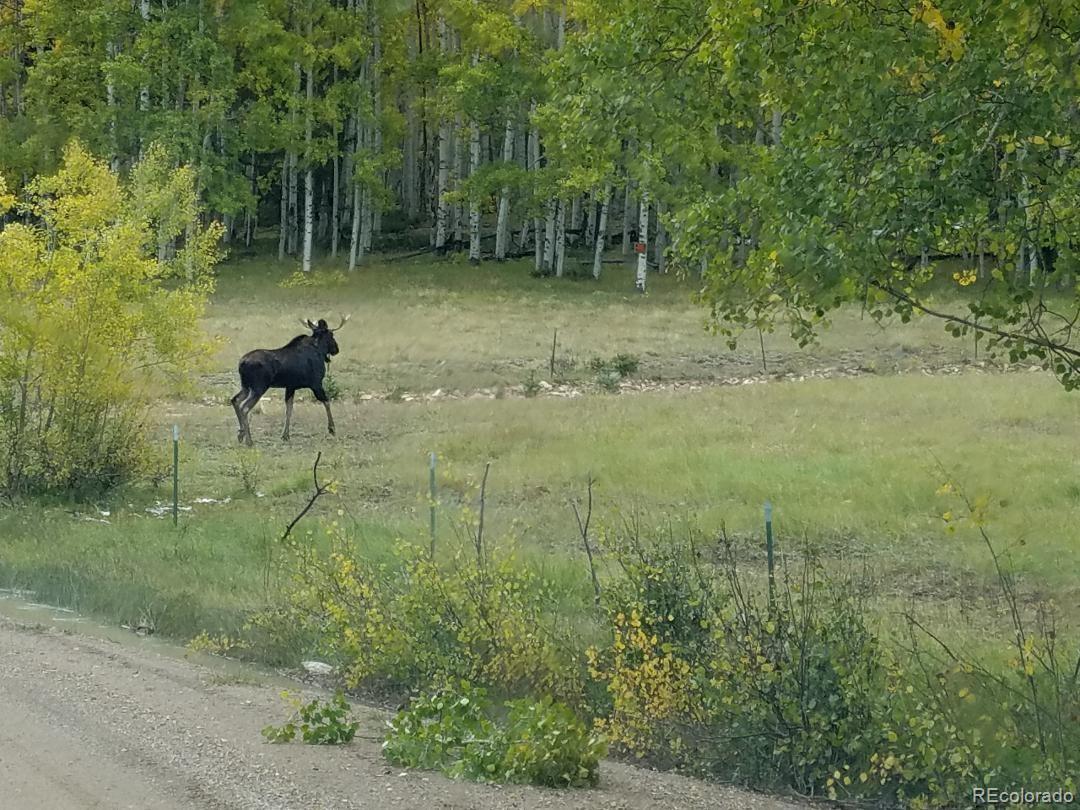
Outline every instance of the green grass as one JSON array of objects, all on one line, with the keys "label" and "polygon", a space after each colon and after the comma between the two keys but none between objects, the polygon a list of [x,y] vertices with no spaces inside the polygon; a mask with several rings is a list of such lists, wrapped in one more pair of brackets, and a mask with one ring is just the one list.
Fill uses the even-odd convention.
[{"label": "green grass", "polygon": [[[763,366],[757,332],[748,335],[736,353],[703,330],[706,311],[692,300],[696,284],[669,275],[652,277],[648,296],[635,294],[630,266],[607,265],[601,282],[532,278],[527,261],[473,266],[452,260],[370,264],[343,283],[305,288],[280,288],[294,266],[248,258],[226,267],[205,325],[224,342],[203,387],[222,397],[235,393],[236,361],[249,348],[280,346],[299,331],[298,317],[325,317],[333,324],[338,313],[351,313],[353,319],[338,337],[342,352],[330,369],[345,395],[363,392],[465,390],[523,383],[531,370],[548,380],[553,333],[558,329],[557,366],[575,365],[574,373],[581,377],[589,358],[627,353],[641,358],[640,377],[668,379],[713,379],[758,374]],[[883,331],[857,310],[839,314],[819,346],[804,350],[780,332],[764,336],[768,372],[793,372],[810,367],[868,365],[885,372],[971,356],[971,349],[946,335],[940,324],[924,319]]]},{"label": "green grass", "polygon": [[[323,452],[321,476],[341,484],[312,514],[352,521],[369,555],[389,555],[395,538],[427,535],[427,454],[439,453],[440,543],[452,536],[459,505],[471,501],[485,462],[491,462],[487,519],[491,539],[515,533],[526,556],[561,582],[569,611],[589,601],[588,583],[569,500],[584,495],[586,477],[595,475],[599,524],[639,511],[650,522],[687,517],[759,547],[762,502],[773,501],[780,549],[794,555],[807,538],[839,564],[864,566],[884,611],[912,597],[944,616],[993,592],[988,558],[976,535],[944,532],[938,459],[974,494],[993,498],[992,529],[1002,546],[1024,540],[1012,553],[1026,585],[1076,614],[1080,480],[1080,401],[1042,373],[936,375],[886,373],[963,357],[965,350],[925,320],[883,332],[854,312],[842,313],[820,347],[803,352],[776,335],[766,338],[771,363],[797,373],[832,365],[878,363],[880,375],[632,394],[410,402],[359,398],[360,391],[462,389],[523,383],[530,371],[546,369],[552,329],[558,327],[562,349],[582,359],[626,353],[642,357],[641,376],[699,379],[755,374],[761,365],[756,337],[735,354],[701,330],[702,311],[690,301],[692,283],[658,277],[646,298],[631,293],[629,271],[617,267],[599,284],[530,278],[525,263],[470,268],[451,262],[372,265],[339,287],[282,289],[286,268],[245,260],[225,268],[206,328],[227,340],[196,396],[163,401],[153,415],[163,466],[171,459],[167,427],[177,421],[183,436],[182,501],[194,508],[178,529],[144,510],[169,498],[169,486],[134,485],[97,505],[110,511],[110,525],[87,522],[58,507],[23,507],[0,514],[0,586],[30,587],[43,599],[125,622],[151,612],[160,632],[186,638],[201,630],[233,632],[246,612],[266,602],[266,560],[285,525],[308,499],[315,453]],[[334,406],[338,437],[326,437],[323,411],[308,399],[296,406],[291,444],[278,440],[284,408],[278,391],[252,419],[258,451],[237,447],[233,411],[224,400],[234,389],[235,358],[251,347],[280,345],[299,330],[295,317],[353,312],[332,371],[346,394]],[[193,504],[195,498],[232,499],[226,504]],[[70,507],[95,517],[92,507]]]}]

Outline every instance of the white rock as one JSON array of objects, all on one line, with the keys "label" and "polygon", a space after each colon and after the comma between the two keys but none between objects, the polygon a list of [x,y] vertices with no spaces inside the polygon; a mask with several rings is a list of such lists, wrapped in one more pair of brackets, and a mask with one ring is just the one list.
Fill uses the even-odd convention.
[{"label": "white rock", "polygon": [[332,666],[323,662],[315,661],[303,661],[301,664],[305,670],[313,674],[322,675],[329,675],[334,671]]}]

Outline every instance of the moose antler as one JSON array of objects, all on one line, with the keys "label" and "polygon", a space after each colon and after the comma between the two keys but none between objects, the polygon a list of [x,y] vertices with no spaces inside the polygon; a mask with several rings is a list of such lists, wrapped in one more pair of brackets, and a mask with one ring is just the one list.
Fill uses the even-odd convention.
[{"label": "moose antler", "polygon": [[302,325],[306,328],[314,331],[316,327],[309,319],[301,318],[300,321]]},{"label": "moose antler", "polygon": [[350,319],[351,315],[346,315],[342,317],[341,323],[333,331],[340,330],[346,323]]}]

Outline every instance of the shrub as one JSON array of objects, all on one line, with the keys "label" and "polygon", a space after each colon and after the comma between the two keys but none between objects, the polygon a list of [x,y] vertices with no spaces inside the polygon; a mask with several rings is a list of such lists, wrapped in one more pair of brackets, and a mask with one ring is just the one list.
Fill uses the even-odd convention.
[{"label": "shrub", "polygon": [[532,398],[538,395],[541,389],[540,383],[538,379],[535,371],[531,371],[523,386],[523,392],[525,397]]},{"label": "shrub", "polygon": [[596,382],[601,389],[610,393],[617,393],[620,389],[621,377],[616,370],[605,368],[596,374]]},{"label": "shrub", "polygon": [[261,454],[259,450],[253,448],[241,447],[234,450],[236,462],[232,469],[234,477],[239,478],[244,493],[251,495],[256,495],[259,489],[261,477],[260,471],[261,461]]},{"label": "shrub", "polygon": [[304,743],[323,745],[336,745],[351,742],[359,726],[359,722],[348,720],[350,708],[342,693],[338,692],[329,703],[316,698],[305,704],[298,698],[283,690],[281,697],[293,706],[293,713],[283,726],[267,725],[262,731],[263,736],[270,742],[279,743],[293,741],[298,731]]},{"label": "shrub", "polygon": [[485,711],[486,693],[460,681],[455,687],[447,686],[416,697],[390,721],[382,751],[388,760],[401,766],[442,771],[449,775],[491,780],[495,776],[501,759],[503,746],[495,727]]},{"label": "shrub", "polygon": [[994,561],[1013,632],[1001,659],[954,649],[912,615],[906,616],[906,639],[884,644],[866,619],[868,612],[853,581],[827,574],[812,553],[807,553],[797,572],[780,571],[771,595],[762,572],[743,570],[728,539],[702,549],[692,532],[648,536],[635,524],[602,538],[605,550],[624,575],[602,591],[610,630],[608,643],[587,650],[590,674],[606,691],[593,705],[598,724],[620,748],[665,765],[679,765],[761,787],[788,787],[807,794],[917,808],[967,807],[973,786],[1008,784],[1076,791],[1080,744],[1080,663],[1048,605],[1024,609],[1004,558],[991,543],[985,529],[985,502],[964,503],[966,528],[981,537]]},{"label": "shrub", "polygon": [[[320,554],[310,538],[289,547],[294,585],[286,626],[321,632],[324,649],[343,665],[351,685],[380,685],[405,690],[455,683],[420,698],[395,720],[386,755],[395,761],[473,778],[552,784],[589,784],[606,741],[659,765],[681,767],[738,782],[873,805],[931,808],[967,806],[973,786],[1010,784],[1076,792],[1080,765],[1080,661],[1050,606],[1021,599],[1006,560],[986,534],[986,501],[962,502],[962,509],[948,510],[948,526],[981,538],[993,559],[1012,633],[1000,656],[974,655],[944,642],[913,615],[906,615],[906,638],[883,642],[867,618],[869,612],[855,580],[829,573],[809,548],[793,571],[784,566],[773,579],[742,563],[726,534],[706,543],[691,528],[650,532],[634,521],[600,534],[596,556],[617,572],[599,587],[601,609],[569,632],[560,623],[561,604],[551,585],[518,563],[511,544],[495,551],[466,512],[470,536],[437,562],[421,547],[401,543],[390,565],[367,564],[343,532],[331,525],[329,554]],[[509,702],[504,722],[494,721],[483,689],[516,695],[547,694],[591,713],[597,734],[588,734],[569,708],[550,699]],[[583,652],[580,640],[582,626],[602,639]]]},{"label": "shrub", "polygon": [[509,712],[506,750],[501,763],[506,780],[553,787],[578,787],[597,784],[599,777],[599,762],[606,753],[607,743],[603,736],[589,730],[569,707],[546,697],[539,701],[519,700],[508,703]]},{"label": "shrub", "polygon": [[639,358],[634,355],[625,353],[621,353],[614,356],[608,364],[618,372],[621,377],[628,377],[638,372],[640,365]]},{"label": "shrub", "polygon": [[334,376],[329,373],[329,371],[324,375],[323,386],[325,392],[331,401],[335,401],[339,400],[342,392]]},{"label": "shrub", "polygon": [[[197,325],[211,287],[220,225],[198,226],[193,171],[173,168],[164,151],[153,147],[135,168],[128,188],[103,164],[75,143],[66,147],[58,174],[31,182],[23,207],[33,224],[8,223],[0,233],[0,487],[10,494],[38,490],[84,491],[105,489],[147,469],[150,464],[143,433],[147,402],[167,383],[182,384],[193,366],[211,349]],[[0,209],[8,209],[13,202],[0,185]],[[183,234],[183,248],[170,257],[172,244]]]},{"label": "shrub", "polygon": [[833,774],[849,765],[853,753],[874,742],[873,703],[883,681],[876,640],[864,624],[859,605],[840,585],[827,582],[813,560],[808,560],[799,582],[782,577],[778,596],[772,600],[750,585],[751,579],[739,569],[730,543],[720,543],[718,565],[706,565],[693,532],[645,539],[636,525],[606,543],[626,576],[621,587],[605,591],[612,628],[610,647],[589,650],[590,673],[607,684],[612,708],[599,724],[624,748],[639,755],[648,754],[666,764],[684,764],[762,785],[787,784],[805,793],[823,789]]},{"label": "shrub", "polygon": [[507,703],[508,715],[504,724],[491,720],[492,708],[484,691],[462,682],[456,686],[443,688],[416,698],[391,721],[383,748],[386,758],[398,765],[442,771],[451,776],[485,781],[516,782],[555,787],[578,787],[597,784],[600,762],[607,748],[603,737],[589,731],[570,709],[547,698],[540,701],[518,700]]},{"label": "shrub", "polygon": [[367,562],[341,527],[334,524],[327,528],[330,550],[324,557],[315,553],[306,542],[292,545],[285,561],[293,586],[288,597],[294,622],[317,631],[322,639],[322,654],[340,663],[349,685],[399,692],[457,678],[515,693],[544,692],[571,701],[579,700],[583,673],[577,664],[569,627],[563,627],[558,616],[559,597],[552,585],[521,564],[510,541],[494,551],[482,541],[457,542],[444,561],[432,561],[425,547],[403,542],[395,548],[393,564],[377,566]]},{"label": "shrub", "polygon": [[610,392],[615,392],[619,390],[621,380],[638,372],[640,361],[635,355],[621,353],[607,359],[597,357],[590,359],[589,366],[594,373],[597,384],[603,389]]},{"label": "shrub", "polygon": [[597,357],[592,358],[589,362],[589,368],[595,373],[599,374],[605,371],[609,371],[621,378],[629,377],[637,373],[640,367],[640,361],[637,356],[627,353],[620,353],[608,359]]}]

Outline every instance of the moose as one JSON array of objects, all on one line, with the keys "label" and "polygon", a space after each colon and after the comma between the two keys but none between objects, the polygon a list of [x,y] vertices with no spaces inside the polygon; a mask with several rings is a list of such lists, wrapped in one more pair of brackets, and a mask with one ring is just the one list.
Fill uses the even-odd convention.
[{"label": "moose", "polygon": [[282,440],[288,441],[295,391],[308,387],[326,410],[329,435],[334,435],[335,429],[329,398],[324,389],[323,382],[327,366],[339,350],[334,334],[344,326],[351,316],[345,315],[336,329],[330,329],[323,318],[314,323],[307,319],[301,319],[302,325],[311,330],[311,335],[298,335],[279,349],[257,349],[244,354],[238,365],[241,389],[231,400],[239,423],[238,441],[253,446],[248,414],[269,388],[285,388],[285,422]]}]

